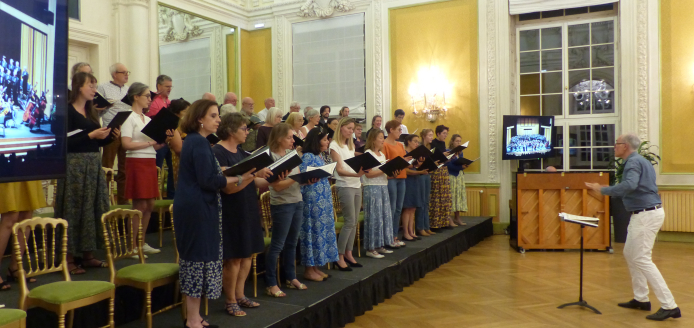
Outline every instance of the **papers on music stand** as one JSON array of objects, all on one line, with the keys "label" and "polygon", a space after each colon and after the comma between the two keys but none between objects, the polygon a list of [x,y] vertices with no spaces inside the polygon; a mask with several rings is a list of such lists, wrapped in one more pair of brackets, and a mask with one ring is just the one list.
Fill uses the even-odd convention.
[{"label": "papers on music stand", "polygon": [[573,215],[566,213],[561,212],[563,213],[559,213],[559,216],[563,221],[591,227],[598,227],[598,225],[599,219],[597,218],[581,216]]}]

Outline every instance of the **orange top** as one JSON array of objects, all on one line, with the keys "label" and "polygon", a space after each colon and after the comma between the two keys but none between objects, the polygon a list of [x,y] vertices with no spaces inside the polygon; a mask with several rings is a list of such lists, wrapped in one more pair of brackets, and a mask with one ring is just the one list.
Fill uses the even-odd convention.
[{"label": "orange top", "polygon": [[[387,160],[390,160],[399,156],[405,157],[406,153],[404,146],[400,143],[396,141],[396,145],[392,145],[385,141],[384,142],[383,152],[385,155]],[[399,174],[395,177],[398,179],[406,179],[406,170],[401,170]],[[389,179],[393,179],[390,176]]]}]

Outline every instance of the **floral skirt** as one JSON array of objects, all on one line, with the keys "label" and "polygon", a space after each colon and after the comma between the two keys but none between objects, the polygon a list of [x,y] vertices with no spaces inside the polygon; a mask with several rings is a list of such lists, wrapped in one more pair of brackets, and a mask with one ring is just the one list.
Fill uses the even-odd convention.
[{"label": "floral skirt", "polygon": [[450,181],[448,171],[448,169],[444,166],[435,171],[432,176],[431,191],[431,196],[429,206],[430,228],[441,228],[449,225],[449,218],[451,210],[451,196]]},{"label": "floral skirt", "polygon": [[222,260],[206,262],[197,262],[180,259],[179,261],[180,269],[179,274],[181,286],[181,293],[194,298],[200,298],[204,295],[207,299],[216,299],[220,297],[222,289]]},{"label": "floral skirt", "polygon": [[452,205],[452,212],[468,212],[468,207],[466,194],[465,179],[464,175],[461,171],[457,176],[449,175],[450,180],[450,184]]},{"label": "floral skirt", "polygon": [[373,250],[382,247],[391,243],[393,239],[393,224],[388,189],[387,185],[366,185],[364,188],[364,199],[363,203],[364,211],[364,248],[368,250]]}]

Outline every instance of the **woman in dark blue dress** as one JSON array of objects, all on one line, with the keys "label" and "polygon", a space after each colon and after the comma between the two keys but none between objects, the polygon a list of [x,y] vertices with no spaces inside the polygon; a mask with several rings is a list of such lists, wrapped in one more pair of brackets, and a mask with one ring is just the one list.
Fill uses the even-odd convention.
[{"label": "woman in dark blue dress", "polygon": [[209,299],[215,299],[220,296],[222,287],[222,209],[219,191],[227,186],[238,182],[238,177],[225,177],[205,137],[217,131],[220,120],[216,103],[208,100],[198,100],[191,105],[186,116],[181,121],[180,130],[188,135],[183,144],[180,159],[178,188],[174,201],[174,223],[176,234],[180,237],[176,238],[180,259],[180,271],[179,276],[182,293],[186,295],[186,327],[199,328],[208,325],[199,313],[200,300],[203,295]]},{"label": "woman in dark blue dress", "polygon": [[[243,316],[247,314],[240,307],[251,308],[257,307],[260,305],[244,296],[244,284],[251,268],[251,259],[253,254],[264,252],[264,243],[257,197],[257,187],[266,187],[270,184],[264,179],[273,173],[267,168],[256,172],[250,171],[239,177],[238,183],[230,185],[223,189],[221,194],[222,202],[222,211],[223,267],[223,284],[225,296],[225,309],[231,316]],[[240,147],[245,141],[249,131],[247,127],[248,121],[241,113],[229,113],[222,117],[217,133],[221,141],[212,148],[214,154],[220,166],[225,167],[231,167],[250,155]]]}]

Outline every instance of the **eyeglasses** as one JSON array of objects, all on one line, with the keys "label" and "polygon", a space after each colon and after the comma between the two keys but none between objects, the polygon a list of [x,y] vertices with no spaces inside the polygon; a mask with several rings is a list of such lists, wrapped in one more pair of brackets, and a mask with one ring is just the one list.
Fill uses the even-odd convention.
[{"label": "eyeglasses", "polygon": [[140,97],[145,97],[149,99],[151,99],[151,95],[152,94],[148,93],[144,95],[140,95]]},{"label": "eyeglasses", "polygon": [[249,130],[248,127],[240,127],[238,130],[245,132],[247,132]]},{"label": "eyeglasses", "polygon": [[623,144],[627,144],[625,143],[616,142],[615,145]]},{"label": "eyeglasses", "polygon": [[127,76],[128,76],[132,73],[129,71],[116,71],[117,74],[123,74]]}]

